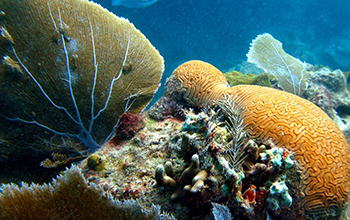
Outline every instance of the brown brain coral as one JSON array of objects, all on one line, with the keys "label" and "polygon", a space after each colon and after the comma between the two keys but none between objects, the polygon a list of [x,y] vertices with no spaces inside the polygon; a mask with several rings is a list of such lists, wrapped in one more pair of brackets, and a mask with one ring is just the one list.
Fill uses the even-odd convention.
[{"label": "brown brain coral", "polygon": [[278,146],[283,146],[292,151],[303,173],[304,184],[302,188],[304,209],[310,214],[319,213],[329,213],[340,210],[347,201],[350,185],[350,149],[343,134],[331,119],[319,108],[310,102],[295,95],[274,89],[257,86],[245,85],[228,88],[221,72],[209,64],[199,61],[190,61],[176,68],[173,76],[181,82],[183,87],[187,92],[187,99],[194,100],[200,104],[210,103],[221,96],[223,92],[233,96],[238,105],[243,108],[244,120],[250,137],[263,141],[270,139]]}]

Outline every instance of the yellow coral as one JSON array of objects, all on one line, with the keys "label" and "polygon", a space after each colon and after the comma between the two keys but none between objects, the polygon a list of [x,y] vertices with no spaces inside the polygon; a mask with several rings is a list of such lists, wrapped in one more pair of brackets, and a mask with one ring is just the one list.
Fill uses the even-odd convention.
[{"label": "yellow coral", "polygon": [[255,138],[261,141],[266,141],[270,139],[279,147],[284,147],[293,152],[296,160],[300,166],[303,174],[303,184],[302,191],[304,208],[309,214],[338,211],[344,206],[348,199],[350,184],[350,149],[343,134],[333,121],[319,108],[312,103],[293,94],[270,88],[248,85],[237,86],[229,88],[222,73],[210,64],[199,61],[190,61],[179,66],[174,72],[173,77],[181,82],[187,93],[187,99],[192,100],[199,104],[207,104],[221,97],[223,93],[229,94],[242,109],[245,116],[244,122],[247,127],[250,138]]}]

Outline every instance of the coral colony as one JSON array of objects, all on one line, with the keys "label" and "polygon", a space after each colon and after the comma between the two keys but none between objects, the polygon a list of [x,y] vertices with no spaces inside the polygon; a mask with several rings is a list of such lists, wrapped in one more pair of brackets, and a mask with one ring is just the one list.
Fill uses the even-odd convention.
[{"label": "coral colony", "polygon": [[[173,200],[208,201],[214,202],[233,201],[245,209],[245,213],[252,215],[254,210],[258,211],[263,205],[262,201],[267,201],[269,210],[274,211],[278,211],[283,207],[290,207],[292,204],[292,198],[288,193],[288,188],[285,184],[286,174],[288,170],[294,166],[288,150],[271,145],[262,145],[258,146],[253,140],[248,139],[242,122],[241,111],[237,109],[232,101],[225,97],[217,103],[222,110],[215,112],[210,110],[209,114],[202,112],[195,114],[191,111],[186,112],[186,119],[182,127],[183,134],[182,139],[181,150],[184,158],[188,158],[189,152],[196,152],[187,163],[191,164],[179,174],[175,173],[172,166],[173,162],[168,161],[163,165],[156,166],[155,176],[158,186],[171,188],[175,190],[169,199]],[[265,180],[255,181],[259,174],[263,176],[266,175]]]},{"label": "coral colony", "polygon": [[[26,1],[1,1],[0,8],[2,10],[0,27],[1,57],[1,90],[0,120],[4,126],[0,130],[0,149],[4,155],[8,155],[8,146],[15,146],[23,151],[35,150],[48,154],[76,147],[77,150],[87,149],[91,152],[96,150],[113,136],[118,119],[125,111],[136,113],[144,109],[152,97],[159,84],[164,68],[164,61],[157,51],[144,36],[127,20],[116,16],[93,2],[78,0],[58,1],[54,0],[49,2],[42,0],[36,2]],[[22,19],[30,16],[34,19]]]},{"label": "coral colony", "polygon": [[[2,19],[0,27],[2,60],[1,73],[7,80],[0,82],[22,87],[14,93],[10,90],[0,90],[5,97],[0,103],[1,123],[16,123],[17,129],[1,131],[0,151],[22,137],[18,149],[28,142],[37,147],[43,142],[49,143],[52,148],[62,143],[70,146],[76,138],[93,152],[89,157],[66,171],[49,185],[24,184],[21,188],[10,184],[0,187],[0,207],[5,207],[0,217],[6,219],[22,218],[29,214],[35,218],[62,218],[63,214],[69,218],[90,217],[97,219],[111,219],[117,216],[126,219],[269,219],[337,219],[348,215],[347,206],[350,187],[350,149],[339,125],[345,132],[350,126],[337,113],[334,108],[341,112],[349,104],[339,101],[346,97],[344,76],[340,71],[316,70],[284,52],[281,43],[268,34],[259,35],[253,42],[248,55],[248,61],[256,64],[277,79],[277,89],[253,85],[237,85],[230,87],[223,74],[212,65],[198,60],[189,61],[176,68],[166,84],[164,96],[146,112],[137,115],[146,105],[158,87],[159,80],[164,69],[162,58],[148,40],[127,21],[116,17],[92,2],[80,0],[54,1],[18,1],[2,0],[0,6]],[[38,19],[35,31],[48,31],[39,45],[38,39],[22,36],[33,30],[21,29],[32,25],[13,25],[22,22],[21,16]],[[237,76],[252,83],[262,80],[264,85],[271,85],[266,74],[258,79],[246,78],[231,72],[229,77]],[[28,47],[27,42],[41,54],[26,56],[22,49]],[[107,48],[99,48],[98,40],[105,43],[104,39],[116,44],[107,44]],[[46,12],[35,17],[29,8]],[[11,17],[8,12],[19,8],[17,16]],[[304,96],[318,104],[320,108],[299,96]],[[340,87],[338,91],[332,89],[328,82]],[[114,62],[114,66],[105,66],[106,60]],[[106,19],[116,25],[104,26]],[[57,60],[46,59],[49,53]],[[85,39],[80,39],[81,35],[79,31],[84,31]],[[41,50],[48,42],[52,46]]]}]

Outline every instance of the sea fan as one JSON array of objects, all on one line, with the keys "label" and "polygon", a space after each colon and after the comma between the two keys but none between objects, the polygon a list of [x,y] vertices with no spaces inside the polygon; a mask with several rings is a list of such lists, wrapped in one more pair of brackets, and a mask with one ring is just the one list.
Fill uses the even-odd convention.
[{"label": "sea fan", "polygon": [[0,215],[0,219],[92,219],[160,219],[175,219],[172,215],[162,212],[159,206],[154,205],[150,208],[145,208],[140,201],[131,199],[122,201],[113,199],[111,195],[105,192],[99,187],[92,183],[88,183],[78,167],[74,166],[66,170],[63,175],[58,176],[51,184],[38,185],[33,183],[30,186],[23,182],[21,187],[14,184],[9,184],[3,185],[0,189],[0,204],[1,210]]},{"label": "sea fan", "polygon": [[284,51],[282,47],[282,43],[275,39],[269,34],[265,33],[256,37],[251,44],[250,50],[247,55],[248,61],[257,65],[258,67],[263,69],[266,73],[274,75],[277,79],[280,87],[285,91],[301,96],[306,87],[306,78],[308,77],[308,73],[306,69],[307,65],[299,60],[291,56]]},{"label": "sea fan", "polygon": [[36,0],[1,0],[0,5],[1,12],[0,29],[0,54],[3,58],[0,62],[0,153],[10,159],[27,153],[28,149],[35,149],[31,153],[32,159],[35,152],[51,153],[70,147],[81,149],[95,150],[110,138],[120,115],[126,110],[135,113],[141,111],[148,104],[157,88],[164,69],[164,60],[150,43],[128,20],[118,17],[92,2],[84,0]]}]

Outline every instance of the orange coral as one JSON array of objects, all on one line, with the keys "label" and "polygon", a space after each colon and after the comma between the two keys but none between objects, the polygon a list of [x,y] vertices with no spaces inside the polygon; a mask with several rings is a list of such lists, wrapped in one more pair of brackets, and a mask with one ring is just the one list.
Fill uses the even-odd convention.
[{"label": "orange coral", "polygon": [[196,104],[200,104],[207,103],[213,100],[220,98],[221,95],[227,88],[229,86],[224,76],[220,70],[209,64],[202,61],[194,60],[185,63],[181,65],[173,71],[172,76],[179,80],[186,91],[189,101]]},{"label": "orange coral", "polygon": [[230,94],[242,109],[245,116],[244,121],[248,130],[249,137],[263,141],[272,140],[277,146],[284,147],[293,152],[294,156],[302,171],[304,182],[302,189],[304,209],[310,214],[325,212],[331,213],[339,211],[347,201],[350,187],[350,149],[343,134],[333,121],[319,108],[312,103],[295,95],[275,89],[249,85],[242,85],[229,88],[222,73],[210,64],[199,61],[190,61],[181,65],[174,71],[173,76],[181,82],[183,87],[187,92],[187,99],[191,99],[200,104],[207,104],[221,97],[223,93]]}]

